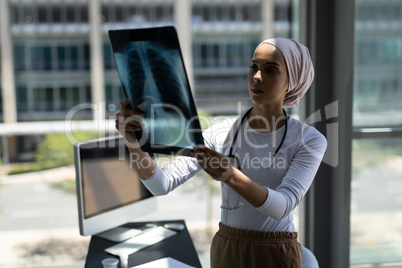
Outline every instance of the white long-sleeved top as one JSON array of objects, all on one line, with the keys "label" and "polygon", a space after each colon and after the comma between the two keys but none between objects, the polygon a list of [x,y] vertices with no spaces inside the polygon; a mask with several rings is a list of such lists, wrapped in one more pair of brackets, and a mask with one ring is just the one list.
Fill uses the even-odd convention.
[{"label": "white long-sleeved top", "polygon": [[[309,188],[314,178],[327,146],[326,138],[314,128],[303,123],[289,116],[287,134],[283,144],[275,158],[273,165],[269,168],[262,168],[261,160],[272,155],[281,142],[286,126],[269,133],[261,133],[254,130],[249,126],[247,120],[239,127],[240,117],[233,124],[233,120],[227,120],[211,127],[203,132],[205,145],[218,152],[228,155],[233,142],[233,153],[238,156],[241,164],[241,171],[247,176],[256,182],[266,187],[268,191],[268,197],[262,206],[254,207],[245,200],[226,184],[222,183],[222,205],[233,207],[237,204],[237,200],[244,205],[237,209],[230,210],[222,209],[221,214],[221,222],[228,226],[236,228],[269,232],[285,231],[290,232],[295,231],[291,211],[298,205]],[[142,180],[145,186],[155,195],[165,195],[188,180],[201,169],[197,162],[194,158],[178,156],[172,163],[162,168],[158,166],[156,171],[150,179]],[[238,128],[238,135],[235,142],[232,138]]]}]

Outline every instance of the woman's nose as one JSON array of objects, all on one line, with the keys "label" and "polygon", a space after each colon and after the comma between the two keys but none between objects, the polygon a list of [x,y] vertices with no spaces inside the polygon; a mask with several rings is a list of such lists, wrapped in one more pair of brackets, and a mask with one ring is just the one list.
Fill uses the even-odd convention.
[{"label": "woman's nose", "polygon": [[255,73],[254,78],[255,82],[262,82],[261,71],[259,70]]}]

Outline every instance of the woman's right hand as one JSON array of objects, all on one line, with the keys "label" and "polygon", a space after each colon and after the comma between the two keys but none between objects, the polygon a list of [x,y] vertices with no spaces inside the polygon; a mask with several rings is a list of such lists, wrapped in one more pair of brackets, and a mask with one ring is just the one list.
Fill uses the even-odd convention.
[{"label": "woman's right hand", "polygon": [[136,135],[136,132],[140,132],[143,126],[140,121],[144,116],[142,113],[135,111],[130,108],[130,104],[132,101],[132,99],[127,99],[122,101],[121,101],[120,105],[121,111],[116,114],[116,121],[115,127],[125,139],[128,146],[132,148],[140,148]]},{"label": "woman's right hand", "polygon": [[130,108],[130,104],[132,101],[132,99],[122,100],[120,104],[121,111],[116,114],[116,128],[126,140],[126,145],[130,152],[130,167],[134,168],[137,172],[139,177],[144,180],[150,178],[155,172],[157,168],[156,164],[147,152],[142,151],[136,136],[136,132],[141,131],[144,125],[141,123],[141,119],[144,118],[144,114],[133,110]]}]

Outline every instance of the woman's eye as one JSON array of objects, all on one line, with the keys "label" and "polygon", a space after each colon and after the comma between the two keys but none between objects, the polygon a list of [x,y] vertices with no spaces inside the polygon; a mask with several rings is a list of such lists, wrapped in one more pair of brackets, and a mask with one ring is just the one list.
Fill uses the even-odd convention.
[{"label": "woman's eye", "polygon": [[251,64],[250,69],[255,71],[256,69],[257,71],[257,66],[253,65],[252,66]]},{"label": "woman's eye", "polygon": [[271,73],[275,73],[278,71],[274,68],[268,68],[267,67],[266,72]]}]

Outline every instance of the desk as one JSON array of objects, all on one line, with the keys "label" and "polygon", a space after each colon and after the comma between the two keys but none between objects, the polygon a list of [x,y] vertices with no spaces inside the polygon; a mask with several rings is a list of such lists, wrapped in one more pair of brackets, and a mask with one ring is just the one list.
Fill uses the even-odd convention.
[{"label": "desk", "polygon": [[[129,256],[128,267],[142,264],[166,257],[171,257],[188,265],[196,267],[202,267],[200,262],[190,235],[186,227],[184,230],[178,232],[177,234],[149,247],[139,251]],[[106,258],[115,257],[103,250],[117,243],[93,235],[90,242],[85,265],[86,268],[97,268],[102,267],[101,261]],[[125,224],[123,227],[138,228],[148,223],[160,225],[167,223],[178,223],[185,224],[184,220],[176,220],[174,221],[137,222]]]}]

